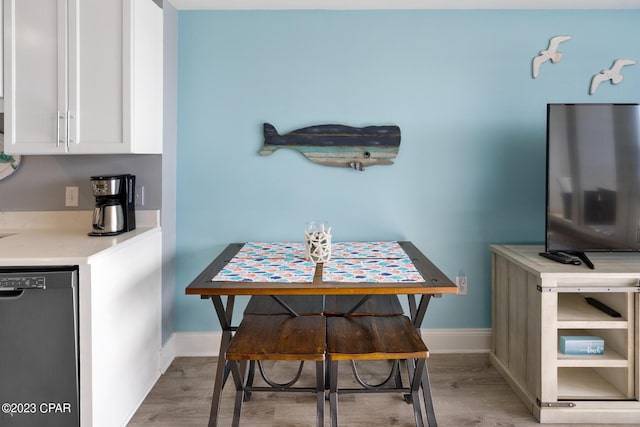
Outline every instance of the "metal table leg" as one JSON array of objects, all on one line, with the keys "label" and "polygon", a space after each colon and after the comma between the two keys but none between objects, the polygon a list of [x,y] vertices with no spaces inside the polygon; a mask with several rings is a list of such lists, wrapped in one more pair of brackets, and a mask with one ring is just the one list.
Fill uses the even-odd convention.
[{"label": "metal table leg", "polygon": [[[432,395],[431,391],[429,375],[426,360],[425,362],[425,367],[422,374],[421,386],[423,394],[428,426],[431,427],[437,427],[437,422],[433,405]],[[433,295],[427,294],[421,296],[419,304],[416,304],[415,295],[408,295],[411,319],[415,327],[419,329],[424,319],[428,305]],[[407,363],[415,364],[415,360],[408,360]]]},{"label": "metal table leg", "polygon": [[231,325],[235,296],[228,296],[226,308],[224,306],[220,296],[211,296],[212,301],[222,329],[222,334],[213,391],[213,395],[208,426],[209,427],[216,427],[218,420],[218,413],[220,404],[222,389],[225,383],[229,371],[228,364],[226,360],[226,352],[232,337],[232,332],[237,329]]}]

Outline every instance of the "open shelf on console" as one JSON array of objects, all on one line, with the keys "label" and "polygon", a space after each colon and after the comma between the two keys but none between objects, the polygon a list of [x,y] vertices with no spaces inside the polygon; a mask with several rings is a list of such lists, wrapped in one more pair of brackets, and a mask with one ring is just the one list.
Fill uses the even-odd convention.
[{"label": "open shelf on console", "polygon": [[[617,328],[623,329],[628,327],[629,298],[632,296],[628,293],[558,293],[558,311],[557,316],[559,328],[569,329],[588,328],[606,328],[610,329]],[[590,305],[586,301],[585,297],[592,297],[606,304],[620,313],[622,317],[612,317],[605,313]]]},{"label": "open shelf on console", "polygon": [[627,400],[633,397],[629,392],[628,381],[624,381],[628,373],[626,368],[594,368],[569,367],[558,369],[558,400]]}]

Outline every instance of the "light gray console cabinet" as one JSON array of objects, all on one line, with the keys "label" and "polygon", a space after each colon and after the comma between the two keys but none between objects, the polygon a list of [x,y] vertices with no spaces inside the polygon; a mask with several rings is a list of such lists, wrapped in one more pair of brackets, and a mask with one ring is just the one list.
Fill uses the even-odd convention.
[{"label": "light gray console cabinet", "polygon": [[[540,257],[541,246],[521,246],[495,245],[490,247],[492,254],[493,280],[493,347],[490,356],[492,363],[508,382],[528,408],[541,423],[627,423],[640,425],[640,336],[640,255],[625,253],[590,253],[589,257],[596,266],[592,271],[585,266],[563,265]],[[568,335],[593,335],[605,339],[604,355],[566,355],[560,352],[559,337]],[[617,311],[622,316],[614,318],[586,303],[586,297],[592,297]]]}]

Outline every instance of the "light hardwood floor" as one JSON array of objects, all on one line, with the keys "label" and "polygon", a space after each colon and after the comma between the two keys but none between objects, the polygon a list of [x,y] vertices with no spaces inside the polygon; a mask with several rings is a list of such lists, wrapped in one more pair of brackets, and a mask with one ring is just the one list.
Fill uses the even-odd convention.
[{"label": "light hardwood floor", "polygon": [[[432,354],[428,360],[435,409],[439,427],[484,426],[540,426],[511,389],[490,363],[487,354]],[[151,391],[127,427],[201,427],[207,425],[210,407],[216,358],[177,358]],[[253,394],[252,399],[243,405],[241,425],[248,427],[290,427],[315,426],[315,396],[309,393],[285,393],[268,392]],[[410,405],[406,404],[399,394],[349,394],[339,396],[339,422],[341,426],[352,427],[391,426],[415,426]],[[224,389],[219,426],[229,426],[231,422],[234,394],[233,383],[230,378]],[[275,380],[284,380],[291,369],[291,365],[276,362],[268,367]],[[315,379],[312,365],[308,364],[303,371],[302,381],[311,385]],[[341,364],[340,382],[350,382],[352,376],[349,367]],[[372,362],[366,366],[362,365],[363,375],[385,367],[375,363],[386,362]],[[325,409],[325,425],[329,426],[329,406],[327,401]],[[544,424],[543,426],[577,426],[564,424]]]}]

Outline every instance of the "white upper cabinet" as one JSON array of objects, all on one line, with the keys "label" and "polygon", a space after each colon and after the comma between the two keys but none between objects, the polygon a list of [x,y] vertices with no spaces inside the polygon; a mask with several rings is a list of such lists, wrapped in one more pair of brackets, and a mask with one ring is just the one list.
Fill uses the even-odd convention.
[{"label": "white upper cabinet", "polygon": [[4,0],[5,50],[5,152],[19,154],[66,154],[162,153],[163,85],[163,10],[152,0]]}]

